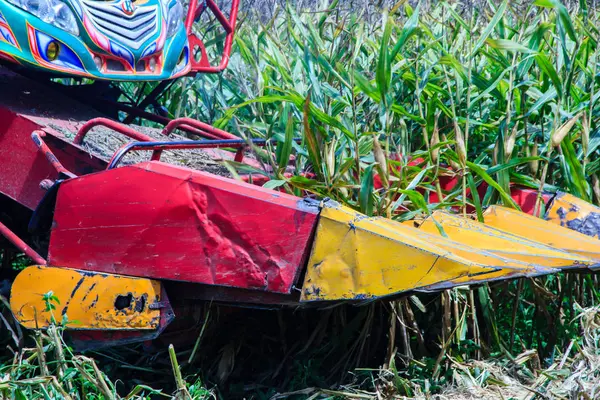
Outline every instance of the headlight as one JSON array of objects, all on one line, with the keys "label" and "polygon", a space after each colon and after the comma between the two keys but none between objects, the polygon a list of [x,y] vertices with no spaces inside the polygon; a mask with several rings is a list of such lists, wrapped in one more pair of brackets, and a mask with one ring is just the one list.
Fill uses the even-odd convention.
[{"label": "headlight", "polygon": [[63,2],[59,0],[7,0],[18,7],[23,9],[39,18],[43,21],[51,24],[74,35],[79,35],[79,31],[75,16],[69,7]]},{"label": "headlight", "polygon": [[55,14],[55,18],[52,23],[59,28],[64,30],[76,36],[80,35],[75,15],[68,6],[64,3],[58,0],[53,0],[53,9]]},{"label": "headlight", "polygon": [[183,7],[180,1],[177,0],[175,4],[170,8],[168,12],[167,23],[167,37],[170,38],[175,34],[182,23],[183,13]]}]

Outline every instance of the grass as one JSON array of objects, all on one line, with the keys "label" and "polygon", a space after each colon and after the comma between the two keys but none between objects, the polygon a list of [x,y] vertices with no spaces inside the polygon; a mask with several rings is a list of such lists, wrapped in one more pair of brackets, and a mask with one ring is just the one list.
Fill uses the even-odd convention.
[{"label": "grass", "polygon": [[[510,182],[551,191],[560,189],[597,204],[600,197],[600,157],[598,47],[600,21],[595,8],[582,1],[565,6],[556,0],[539,0],[516,6],[506,0],[471,9],[456,3],[417,4],[401,1],[382,14],[378,24],[367,22],[357,13],[336,13],[335,4],[321,13],[299,13],[290,8],[276,8],[270,21],[246,16],[236,38],[230,66],[223,75],[186,78],[174,84],[161,100],[171,117],[187,116],[206,121],[246,138],[275,138],[273,152],[254,149],[269,171],[252,171],[270,176],[267,185],[298,195],[307,193],[329,197],[365,213],[406,220],[453,206],[479,216],[487,205],[501,203],[516,208],[509,195]],[[464,287],[434,295],[420,295],[358,307],[342,306],[327,310],[241,310],[205,305],[189,314],[197,316],[198,326],[190,332],[166,335],[149,350],[140,345],[92,354],[95,360],[72,353],[57,336],[38,332],[32,345],[20,350],[27,338],[5,340],[15,351],[7,357],[2,371],[8,390],[21,390],[26,398],[44,397],[49,390],[54,397],[72,381],[74,393],[91,393],[99,398],[114,396],[148,396],[151,382],[167,389],[163,393],[187,396],[173,366],[179,363],[191,397],[267,398],[292,391],[299,398],[338,397],[414,396],[457,392],[525,387],[526,396],[592,397],[597,338],[598,275],[570,273],[532,279],[524,279],[475,288]],[[443,175],[457,176],[460,186],[444,191],[438,180]],[[151,89],[153,85],[122,85],[132,98]],[[469,189],[488,182],[489,188],[481,198]],[[232,171],[249,172],[248,168],[231,162]],[[176,342],[176,357],[167,345]],[[200,335],[195,357],[189,357]],[[210,32],[206,42],[217,45]],[[566,367],[577,380],[566,378]],[[441,201],[429,201],[433,192]]]}]

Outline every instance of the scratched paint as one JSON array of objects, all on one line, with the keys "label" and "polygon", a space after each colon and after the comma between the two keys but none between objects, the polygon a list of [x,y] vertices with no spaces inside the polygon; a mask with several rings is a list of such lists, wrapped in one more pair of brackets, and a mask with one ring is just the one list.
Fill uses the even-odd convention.
[{"label": "scratched paint", "polygon": [[327,202],[321,211],[312,251],[308,263],[302,294],[301,301],[336,300],[353,300],[386,296],[425,287],[443,282],[454,285],[452,281],[464,277],[467,281],[473,277],[492,277],[494,272],[507,270],[516,274],[526,268],[547,271],[542,267],[506,257],[501,257],[481,249],[384,218],[370,218],[333,202]]},{"label": "scratched paint", "polygon": [[[10,302],[12,311],[18,321],[27,328],[45,328],[54,320],[60,323],[64,317],[71,322],[67,325],[69,329],[84,330],[154,330],[158,328],[161,316],[161,309],[153,306],[162,300],[161,283],[154,280],[80,271],[70,269],[42,266],[31,266],[20,272],[12,285]],[[48,310],[42,295],[51,291],[59,300],[54,310]]]},{"label": "scratched paint", "polygon": [[147,162],[90,175],[64,182],[59,189],[50,241],[49,258],[50,264],[85,270],[249,289],[289,294],[305,263],[318,211],[307,206],[302,199],[281,193],[276,198],[273,191],[238,181],[159,162]]},{"label": "scratched paint", "polygon": [[600,208],[574,196],[566,193],[559,192],[553,200],[546,214],[545,219],[588,236],[600,239]]},{"label": "scratched paint", "polygon": [[[585,268],[596,263],[594,260],[582,255],[562,250],[509,231],[454,214],[436,210],[419,228],[433,234],[441,234],[436,223],[442,227],[445,234],[451,239],[494,254],[500,257],[522,261],[524,265],[525,272],[530,272],[538,275],[540,271],[531,268],[530,266],[540,266],[552,268]],[[545,221],[546,231],[550,231],[555,227]],[[513,222],[516,230],[520,229],[520,225]],[[545,272],[556,272],[551,269]]]}]

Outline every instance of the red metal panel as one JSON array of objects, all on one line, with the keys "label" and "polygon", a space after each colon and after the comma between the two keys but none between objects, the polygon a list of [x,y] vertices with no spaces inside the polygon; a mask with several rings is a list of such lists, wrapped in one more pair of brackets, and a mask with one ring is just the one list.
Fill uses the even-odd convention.
[{"label": "red metal panel", "polygon": [[[537,201],[538,194],[538,190],[523,187],[513,186],[511,189],[511,196],[516,203],[520,206],[522,211],[528,214],[533,215],[535,210],[535,205]],[[553,198],[553,194],[548,193],[544,192],[541,197],[544,207],[548,205],[549,201]],[[543,207],[539,207],[538,216],[542,210]]]},{"label": "red metal panel", "polygon": [[[32,132],[43,127],[32,117],[16,113],[7,108],[0,107],[0,192],[15,200],[31,209],[35,208],[45,192],[38,186],[43,179],[57,179],[57,173],[55,169],[48,161],[42,152],[38,150],[31,137]],[[45,138],[46,143],[66,168],[77,174],[84,174],[105,168],[106,163],[64,139],[59,133],[47,127],[43,130],[49,133]],[[52,119],[53,125],[57,126],[67,122],[59,119]]]},{"label": "red metal panel", "polygon": [[4,108],[0,108],[0,156],[0,192],[30,208],[34,208],[42,197],[43,191],[39,187],[40,181],[47,178],[55,179],[57,174],[53,167],[49,164],[43,154],[39,152],[31,139],[31,132],[39,127],[37,125],[23,117],[15,114]]},{"label": "red metal panel", "polygon": [[148,162],[89,175],[67,181],[59,189],[53,230],[51,236],[49,259],[51,265],[137,276],[265,290],[274,292],[289,293],[306,257],[316,219],[316,210],[308,209],[302,199],[252,185],[201,172],[157,162]]}]

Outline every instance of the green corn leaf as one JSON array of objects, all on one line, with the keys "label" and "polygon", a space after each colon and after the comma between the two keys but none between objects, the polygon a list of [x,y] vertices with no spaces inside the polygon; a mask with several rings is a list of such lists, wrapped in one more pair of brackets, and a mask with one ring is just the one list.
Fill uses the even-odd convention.
[{"label": "green corn leaf", "polygon": [[494,188],[499,194],[503,201],[505,205],[520,210],[520,208],[508,193],[480,166],[467,160],[466,164],[470,170],[476,174],[486,182],[490,186]]},{"label": "green corn leaf", "polygon": [[540,68],[551,80],[556,90],[556,92],[562,95],[563,91],[563,88],[561,80],[556,70],[550,61],[547,55],[540,53],[535,56],[536,62]]},{"label": "green corn leaf", "polygon": [[545,158],[540,156],[532,156],[528,157],[522,157],[514,158],[504,163],[490,167],[486,171],[489,175],[493,175],[499,172],[513,168],[519,165],[523,165],[528,163],[532,161],[538,161],[545,160]]},{"label": "green corn leaf", "polygon": [[576,196],[586,201],[590,201],[590,189],[585,177],[582,164],[577,158],[572,142],[567,138],[561,142],[562,157],[560,157],[565,172],[565,176],[571,184],[571,192]]},{"label": "green corn leaf", "polygon": [[558,14],[560,22],[565,31],[569,37],[572,41],[577,42],[577,37],[573,23],[571,19],[567,8],[558,0],[534,0],[534,5],[547,8],[552,8],[556,10]]},{"label": "green corn leaf", "polygon": [[403,189],[398,191],[407,196],[413,204],[423,212],[430,215],[430,211],[428,207],[428,204],[421,193],[415,190],[409,189]]},{"label": "green corn leaf", "polygon": [[525,116],[529,116],[537,111],[546,104],[554,100],[557,96],[557,92],[556,87],[551,87],[541,96],[538,99],[535,103],[531,106]]},{"label": "green corn leaf", "polygon": [[361,212],[366,215],[372,216],[373,210],[373,165],[369,165],[364,171],[361,178],[360,194],[360,204]]},{"label": "green corn leaf", "polygon": [[322,183],[317,180],[304,177],[304,176],[297,175],[292,177],[287,181],[292,184],[296,187],[307,190],[314,189],[321,187],[323,187]]},{"label": "green corn leaf", "polygon": [[470,30],[471,28],[467,22],[456,12],[452,6],[452,5],[447,2],[442,2],[443,6],[447,9],[456,21],[466,30]]},{"label": "green corn leaf", "polygon": [[391,80],[391,73],[390,56],[388,50],[392,26],[391,19],[386,17],[384,31],[380,45],[378,61],[376,69],[376,82],[381,97],[381,101],[385,103]]},{"label": "green corn leaf", "polygon": [[321,55],[317,56],[317,60],[322,67],[327,71],[336,77],[336,79],[346,87],[351,90],[351,86],[325,58]]},{"label": "green corn leaf", "polygon": [[486,43],[491,47],[499,50],[503,50],[515,52],[530,53],[534,53],[535,51],[529,48],[511,40],[501,39],[495,39],[487,38]]},{"label": "green corn leaf", "polygon": [[500,20],[503,16],[507,6],[508,0],[504,0],[500,5],[496,11],[495,15],[487,26],[482,33],[475,44],[471,53],[471,57],[481,48],[492,32]]},{"label": "green corn leaf", "polygon": [[285,132],[285,138],[283,143],[279,143],[277,147],[278,152],[277,156],[278,156],[277,162],[280,169],[284,170],[288,164],[291,153],[294,136],[295,128],[294,119],[292,115],[288,115]]},{"label": "green corn leaf", "polygon": [[[327,12],[325,13],[323,13],[323,14],[319,20],[318,25],[319,29],[322,30],[325,23],[327,19],[327,17],[329,13]],[[330,11],[331,11],[335,10],[339,2],[339,0],[333,0],[329,6],[327,10]]]},{"label": "green corn leaf", "polygon": [[441,65],[442,64],[450,66],[457,71],[463,80],[467,80],[467,73],[464,67],[454,56],[450,55],[445,55],[441,57],[440,57],[439,61]]},{"label": "green corn leaf", "polygon": [[[411,190],[412,190],[417,187],[422,180],[426,173],[433,167],[429,167],[429,168],[422,169],[411,181],[407,187],[404,189]],[[394,203],[392,207],[392,212],[396,210],[404,201],[407,195],[404,193],[400,192],[401,194],[397,200]]]},{"label": "green corn leaf", "polygon": [[322,160],[317,138],[311,126],[309,114],[310,114],[310,93],[306,98],[304,105],[303,112],[303,118],[304,136],[306,143],[310,161],[312,164],[315,171],[320,178],[323,178],[321,167],[322,165]]},{"label": "green corn leaf", "polygon": [[284,180],[269,180],[262,186],[265,188],[270,189],[274,189],[282,186],[288,181]]},{"label": "green corn leaf", "polygon": [[467,182],[473,199],[473,203],[475,207],[478,221],[480,222],[484,222],[483,211],[479,194],[477,190],[477,185],[476,185],[472,175],[468,173],[467,178]]},{"label": "green corn leaf", "polygon": [[399,52],[400,52],[409,38],[414,35],[418,32],[419,18],[419,14],[420,4],[418,4],[412,15],[408,19],[405,24],[401,32],[398,40],[391,52],[390,59],[394,60]]}]

